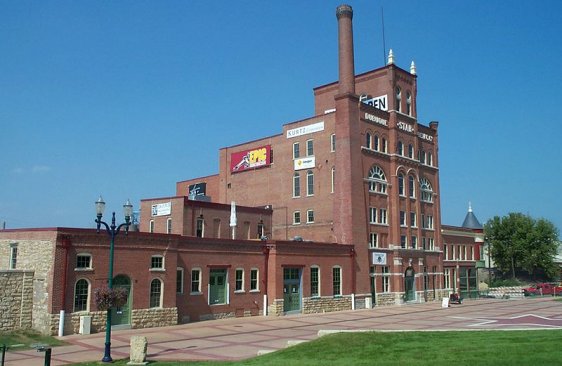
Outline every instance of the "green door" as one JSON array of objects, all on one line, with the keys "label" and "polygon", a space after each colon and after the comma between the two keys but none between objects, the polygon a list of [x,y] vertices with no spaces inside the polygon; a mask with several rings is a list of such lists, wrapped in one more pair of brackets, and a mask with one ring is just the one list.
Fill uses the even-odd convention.
[{"label": "green door", "polygon": [[130,325],[130,311],[132,302],[131,289],[131,283],[129,277],[123,275],[119,275],[114,278],[113,283],[113,288],[123,288],[127,290],[127,303],[123,306],[119,308],[112,308],[112,317],[111,321],[112,325]]},{"label": "green door", "polygon": [[300,276],[300,268],[284,268],[284,285],[283,289],[284,293],[284,309],[283,309],[285,313],[293,313],[300,312],[301,306]]},{"label": "green door", "polygon": [[209,304],[211,305],[226,304],[227,302],[226,294],[227,294],[227,279],[226,269],[210,269],[209,286]]},{"label": "green door", "polygon": [[405,276],[405,298],[404,296],[405,301],[414,301],[415,299],[415,272],[413,268],[410,267],[406,269]]}]

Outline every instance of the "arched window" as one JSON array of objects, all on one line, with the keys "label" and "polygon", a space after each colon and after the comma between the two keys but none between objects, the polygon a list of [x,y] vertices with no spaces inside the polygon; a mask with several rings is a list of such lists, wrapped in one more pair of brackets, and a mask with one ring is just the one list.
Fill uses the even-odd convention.
[{"label": "arched window", "polygon": [[83,311],[88,311],[89,282],[85,279],[81,279],[76,282],[75,288],[74,301],[74,312]]},{"label": "arched window", "polygon": [[431,152],[428,152],[427,155],[427,165],[432,166],[433,166],[433,161]]},{"label": "arched window", "polygon": [[427,202],[431,203],[432,201],[433,193],[431,185],[429,181],[425,178],[421,178],[420,181],[421,200],[425,202]]},{"label": "arched window", "polygon": [[377,151],[380,151],[380,144],[379,137],[378,135],[374,135],[374,140],[373,149]]},{"label": "arched window", "polygon": [[295,172],[293,178],[293,197],[300,197],[300,174],[297,172]]},{"label": "arched window", "polygon": [[415,183],[414,185],[415,180],[414,176],[410,175],[409,175],[408,179],[409,191],[409,197],[411,198],[415,198]]},{"label": "arched window", "polygon": [[150,290],[150,302],[149,306],[150,308],[161,307],[162,291],[162,281],[159,279],[154,279],[151,281]]},{"label": "arched window", "polygon": [[375,165],[370,169],[369,174],[367,179],[369,183],[369,190],[370,192],[386,194],[387,184],[387,180],[383,170],[378,166]]},{"label": "arched window", "polygon": [[404,196],[405,195],[404,186],[404,176],[401,172],[398,176],[398,184],[399,194],[400,196]]},{"label": "arched window", "polygon": [[399,112],[401,112],[401,90],[398,86],[396,89],[396,110]]},{"label": "arched window", "polygon": [[409,144],[408,149],[408,157],[413,159],[414,157],[414,149],[412,144]]},{"label": "arched window", "polygon": [[382,138],[382,142],[381,151],[385,153],[388,153],[388,143],[386,139],[384,138]]},{"label": "arched window", "polygon": [[426,154],[424,150],[420,150],[419,153],[419,159],[420,163],[425,164],[426,156]]},{"label": "arched window", "polygon": [[396,151],[396,153],[400,155],[404,155],[404,146],[402,142],[403,141],[398,141]]},{"label": "arched window", "polygon": [[406,108],[407,108],[406,112],[408,115],[412,115],[412,109],[411,105],[412,101],[411,94],[410,92],[407,92],[406,99]]},{"label": "arched window", "polygon": [[366,135],[365,146],[369,149],[371,149],[371,134],[367,132]]},{"label": "arched window", "polygon": [[308,170],[307,173],[307,196],[311,196],[314,195],[314,173],[310,170]]}]

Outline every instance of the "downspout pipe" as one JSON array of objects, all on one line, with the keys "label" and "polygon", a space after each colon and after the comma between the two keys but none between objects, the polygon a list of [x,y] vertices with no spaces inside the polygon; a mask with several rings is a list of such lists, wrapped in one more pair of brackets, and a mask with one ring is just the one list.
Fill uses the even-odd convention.
[{"label": "downspout pipe", "polygon": [[63,265],[62,290],[61,299],[61,308],[60,312],[59,321],[58,336],[60,337],[64,335],[65,311],[67,296],[67,281],[68,263],[69,249],[71,245],[71,240],[67,236],[63,236],[61,242],[63,250],[63,258],[64,256]]}]

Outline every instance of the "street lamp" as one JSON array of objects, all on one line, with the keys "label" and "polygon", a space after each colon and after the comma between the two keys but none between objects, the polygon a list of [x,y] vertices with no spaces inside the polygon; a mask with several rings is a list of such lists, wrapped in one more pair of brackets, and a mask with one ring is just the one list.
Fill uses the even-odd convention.
[{"label": "street lamp", "polygon": [[[123,205],[125,220],[125,222],[116,227],[115,220],[115,212],[112,213],[112,218],[111,225],[109,225],[105,222],[101,220],[105,209],[105,203],[100,195],[99,199],[95,203],[97,219],[95,221],[97,224],[97,233],[99,233],[102,223],[111,239],[110,244],[108,282],[108,288],[111,290],[113,286],[113,266],[114,244],[115,236],[120,232],[121,228],[125,227],[125,235],[127,235],[131,222],[132,210],[132,205],[129,200]],[[105,353],[102,362],[113,362],[110,353],[111,341],[110,343],[111,335],[111,306],[107,311],[106,323],[105,346]]]}]

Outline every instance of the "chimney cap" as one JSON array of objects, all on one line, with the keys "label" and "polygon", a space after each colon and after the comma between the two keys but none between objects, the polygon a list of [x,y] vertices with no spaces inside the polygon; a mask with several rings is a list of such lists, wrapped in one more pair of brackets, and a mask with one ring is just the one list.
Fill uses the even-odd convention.
[{"label": "chimney cap", "polygon": [[351,6],[346,4],[341,4],[343,5],[339,5],[336,10],[336,15],[339,20],[342,17],[347,17],[352,18],[353,16],[353,10]]}]

